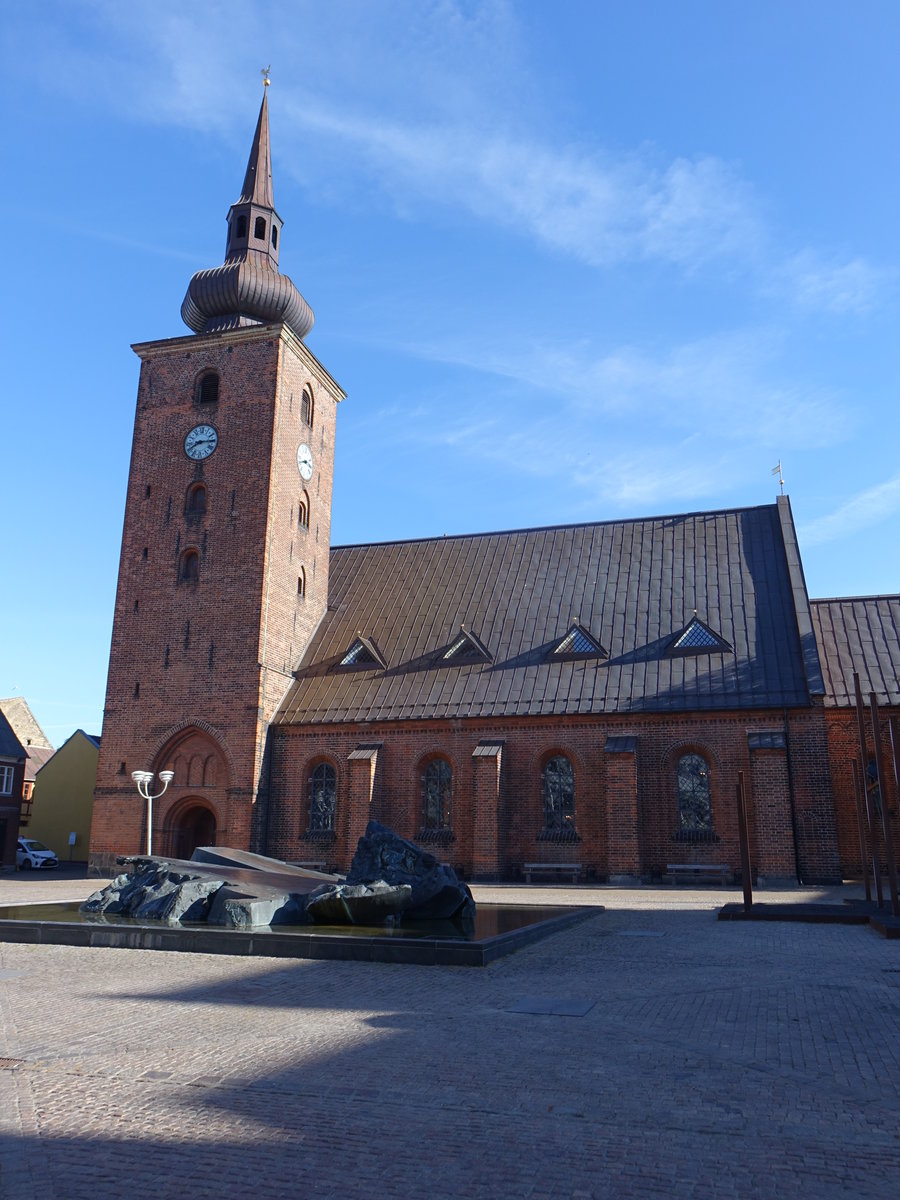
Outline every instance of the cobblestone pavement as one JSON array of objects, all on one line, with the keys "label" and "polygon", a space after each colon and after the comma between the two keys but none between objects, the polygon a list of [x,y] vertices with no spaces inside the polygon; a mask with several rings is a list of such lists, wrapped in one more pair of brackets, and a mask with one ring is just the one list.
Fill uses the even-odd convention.
[{"label": "cobblestone pavement", "polygon": [[[862,927],[718,923],[713,912],[734,891],[477,888],[479,898],[604,904],[606,913],[482,969],[277,960],[0,943],[0,1196],[5,1200],[106,1200],[113,1197],[408,1198],[592,1198],[895,1197],[900,1177],[900,948]],[[0,877],[0,902],[83,897],[93,881]]]}]

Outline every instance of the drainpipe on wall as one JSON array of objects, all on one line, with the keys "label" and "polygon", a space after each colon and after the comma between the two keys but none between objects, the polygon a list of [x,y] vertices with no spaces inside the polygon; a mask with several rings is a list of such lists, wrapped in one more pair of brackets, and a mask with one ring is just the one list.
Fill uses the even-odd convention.
[{"label": "drainpipe on wall", "polygon": [[783,708],[783,724],[785,741],[789,796],[789,802],[794,850],[795,872],[798,885],[802,886],[803,882],[800,864],[795,803],[795,795],[792,764],[788,718],[788,710]]}]

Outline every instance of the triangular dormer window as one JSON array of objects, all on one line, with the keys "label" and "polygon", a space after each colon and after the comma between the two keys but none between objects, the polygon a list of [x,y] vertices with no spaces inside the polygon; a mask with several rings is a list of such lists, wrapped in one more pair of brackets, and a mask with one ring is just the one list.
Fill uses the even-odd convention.
[{"label": "triangular dormer window", "polygon": [[492,657],[489,651],[474,633],[462,627],[446,650],[440,653],[437,661],[441,664],[452,665],[468,665],[476,663],[492,662]]},{"label": "triangular dormer window", "polygon": [[688,655],[718,652],[729,652],[733,649],[729,644],[695,615],[686,627],[672,639],[668,651],[670,655]]},{"label": "triangular dormer window", "polygon": [[607,657],[608,653],[600,643],[578,622],[573,622],[565,636],[556,643],[552,648],[547,656],[549,661],[598,657]]},{"label": "triangular dormer window", "polygon": [[359,635],[354,641],[338,664],[341,668],[384,668],[387,664],[374,642],[369,638]]}]

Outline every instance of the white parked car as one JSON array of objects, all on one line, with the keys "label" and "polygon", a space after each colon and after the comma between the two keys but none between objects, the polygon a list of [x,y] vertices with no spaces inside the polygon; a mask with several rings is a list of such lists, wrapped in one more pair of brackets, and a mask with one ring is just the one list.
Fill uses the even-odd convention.
[{"label": "white parked car", "polygon": [[33,839],[19,838],[17,843],[16,858],[16,867],[21,870],[57,868],[58,864],[57,855],[42,843]]}]

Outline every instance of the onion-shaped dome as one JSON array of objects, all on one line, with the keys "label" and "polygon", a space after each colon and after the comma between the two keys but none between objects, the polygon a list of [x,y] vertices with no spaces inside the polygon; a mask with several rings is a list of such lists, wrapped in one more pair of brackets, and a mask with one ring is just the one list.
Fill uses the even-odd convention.
[{"label": "onion-shaped dome", "polygon": [[245,259],[198,272],[191,279],[181,309],[182,320],[195,332],[209,332],[249,325],[285,322],[301,340],[313,328],[315,314],[289,277],[259,263]]},{"label": "onion-shaped dome", "polygon": [[311,329],[315,320],[312,310],[290,279],[278,271],[282,222],[274,207],[269,136],[267,96],[265,90],[240,197],[229,209],[225,262],[217,267],[197,272],[191,279],[181,309],[182,318],[192,331],[205,333],[259,324],[286,323],[301,340]]}]

